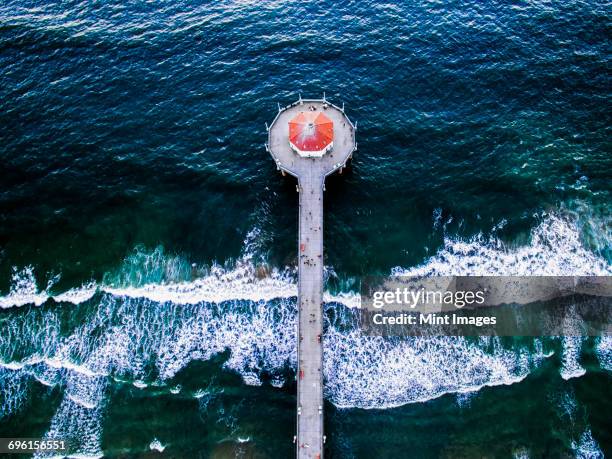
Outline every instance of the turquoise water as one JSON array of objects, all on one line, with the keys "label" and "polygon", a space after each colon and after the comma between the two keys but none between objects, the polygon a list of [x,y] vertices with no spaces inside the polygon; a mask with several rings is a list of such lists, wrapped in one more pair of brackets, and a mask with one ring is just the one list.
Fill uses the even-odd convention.
[{"label": "turquoise water", "polygon": [[291,457],[295,405],[295,284],[297,204],[294,182],[279,175],[263,146],[277,104],[325,94],[358,122],[358,149],[348,173],[328,179],[325,197],[326,302],[326,445],[328,457],[601,457],[612,449],[608,398],[612,350],[609,339],[386,339],[361,336],[353,321],[360,276],[378,274],[611,274],[612,268],[610,200],[612,168],[609,138],[609,9],[602,2],[404,2],[396,5],[371,2],[325,3],[235,2],[5,2],[0,7],[0,370],[0,436],[59,436],[75,440],[74,453],[136,458],[146,454],[179,457]]}]

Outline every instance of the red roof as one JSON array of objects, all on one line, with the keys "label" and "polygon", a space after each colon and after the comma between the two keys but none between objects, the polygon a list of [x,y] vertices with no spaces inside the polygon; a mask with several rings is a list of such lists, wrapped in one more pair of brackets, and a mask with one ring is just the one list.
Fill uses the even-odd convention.
[{"label": "red roof", "polygon": [[302,151],[319,151],[324,149],[333,142],[333,123],[324,113],[317,111],[299,112],[289,123],[289,139],[295,148]]}]

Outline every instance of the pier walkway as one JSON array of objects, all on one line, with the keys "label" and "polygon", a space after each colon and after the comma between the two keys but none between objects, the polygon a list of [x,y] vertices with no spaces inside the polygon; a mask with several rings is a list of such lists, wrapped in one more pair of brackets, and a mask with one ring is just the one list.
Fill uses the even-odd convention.
[{"label": "pier walkway", "polygon": [[[355,129],[342,108],[335,106],[324,100],[300,100],[280,110],[268,130],[268,142],[266,146],[280,170],[296,177],[298,181],[299,201],[298,258],[298,375],[296,448],[298,459],[321,459],[323,455],[324,432],[323,425],[323,270],[324,263],[323,244],[323,190],[326,176],[344,167],[355,149]],[[319,158],[310,158],[299,156],[290,148],[288,122],[300,112],[320,110],[334,122],[333,149]]]}]

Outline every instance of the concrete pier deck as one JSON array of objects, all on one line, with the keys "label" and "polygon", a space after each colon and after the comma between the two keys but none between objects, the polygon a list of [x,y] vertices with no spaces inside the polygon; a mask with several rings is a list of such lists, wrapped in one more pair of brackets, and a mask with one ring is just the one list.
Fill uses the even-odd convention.
[{"label": "concrete pier deck", "polygon": [[[345,166],[356,147],[355,128],[342,109],[324,100],[300,100],[284,108],[279,107],[279,112],[269,128],[267,148],[281,171],[288,173],[298,178],[299,203],[298,258],[298,367],[297,420],[296,446],[298,459],[321,459],[323,455],[324,432],[323,425],[323,273],[323,190],[326,176]],[[301,111],[319,110],[325,113],[334,123],[333,149],[319,158],[307,158],[299,156],[290,148],[288,122]]]}]

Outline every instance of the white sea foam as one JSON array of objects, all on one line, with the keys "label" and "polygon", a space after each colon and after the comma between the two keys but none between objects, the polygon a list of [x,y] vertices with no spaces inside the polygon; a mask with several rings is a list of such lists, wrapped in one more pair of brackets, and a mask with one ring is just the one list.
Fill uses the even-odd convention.
[{"label": "white sea foam", "polygon": [[[276,298],[292,297],[297,295],[297,285],[287,273],[275,270],[268,276],[259,279],[254,274],[255,266],[238,264],[233,270],[226,270],[220,267],[214,267],[208,276],[189,282],[158,284],[151,283],[136,287],[127,286],[121,287],[114,287],[101,284],[89,283],[79,288],[74,288],[56,295],[50,294],[45,290],[38,290],[32,266],[15,271],[11,288],[8,294],[0,297],[0,308],[20,307],[31,304],[39,306],[51,298],[58,302],[80,304],[89,300],[99,291],[122,297],[137,298],[145,298],[159,303],[172,302],[176,304],[197,304],[203,302],[221,302],[233,300],[267,301]],[[340,302],[345,298],[351,298],[350,293],[339,297]],[[329,293],[326,298],[333,300]]]},{"label": "white sea foam", "polygon": [[528,459],[530,458],[530,454],[528,449],[524,447],[520,448],[516,449],[518,450],[513,451],[512,455],[513,459]]},{"label": "white sea foam", "polygon": [[[197,280],[163,284],[149,284],[142,278],[143,285],[133,287],[85,286],[83,291],[74,290],[62,297],[64,301],[92,299],[96,288],[100,292],[94,304],[87,304],[87,321],[61,335],[61,308],[38,309],[27,314],[14,314],[0,337],[0,357],[6,371],[29,375],[47,385],[61,384],[66,387],[65,402],[80,407],[84,413],[99,412],[104,398],[94,397],[81,385],[99,385],[108,376],[137,384],[166,384],[193,360],[208,360],[229,350],[224,367],[241,375],[246,384],[261,385],[265,375],[276,386],[283,385],[286,367],[296,367],[295,308],[296,285],[292,272],[274,270],[266,276],[259,276],[251,257],[245,256],[231,268],[214,267]],[[326,397],[340,407],[380,408],[427,400],[449,393],[470,393],[482,387],[513,383],[522,380],[547,357],[537,339],[535,350],[505,348],[498,339],[488,338],[472,341],[462,338],[423,338],[387,339],[365,336],[354,326],[340,328],[330,323],[324,340],[325,356]],[[610,265],[580,245],[576,228],[568,221],[552,216],[533,230],[530,246],[509,248],[495,239],[476,238],[470,242],[447,239],[443,248],[434,256],[417,268],[393,270],[405,274],[610,274]],[[17,284],[0,304],[4,306],[25,304],[17,292],[24,292],[24,299],[47,294],[36,291],[33,270],[17,273]],[[327,294],[326,298],[335,315],[346,316],[358,302],[356,294],[334,296]],[[565,344],[564,358],[566,375],[576,374],[579,351],[579,345]],[[33,349],[31,356],[15,358],[24,349]]]},{"label": "white sea foam", "polygon": [[[105,295],[97,308],[95,314],[68,336],[46,333],[48,342],[40,343],[43,350],[51,350],[41,361],[16,371],[34,372],[41,364],[62,373],[61,381],[67,381],[66,390],[70,399],[84,408],[96,408],[103,400],[89,395],[80,384],[100,384],[104,374],[149,384],[150,376],[146,363],[153,362],[162,383],[170,380],[190,362],[197,359],[208,360],[226,350],[230,351],[224,367],[241,374],[246,384],[258,385],[262,383],[262,374],[269,373],[277,386],[283,383],[282,372],[288,367],[295,367],[295,300],[279,300],[273,305],[263,302],[197,306],[162,305],[138,299],[127,300]],[[364,336],[355,327],[343,332],[330,325],[324,341],[326,389],[326,396],[338,406],[347,407],[379,408],[426,400],[451,392],[470,392],[487,385],[509,384],[521,380],[546,357],[538,345],[534,352],[504,348],[498,339],[484,338],[472,343],[462,338],[437,338],[387,339]],[[40,329],[55,321],[56,310],[48,310],[35,322],[28,323],[28,334],[36,335]],[[0,353],[11,344],[0,337]],[[340,314],[352,311],[341,306],[331,306]],[[103,330],[102,335],[96,335],[95,330]]]},{"label": "white sea foam", "polygon": [[49,295],[44,291],[39,291],[34,274],[34,268],[31,266],[27,266],[20,270],[14,267],[11,279],[11,286],[8,294],[0,297],[0,308],[6,308],[31,304],[39,306],[49,299]]},{"label": "white sea foam", "polygon": [[475,275],[503,275],[507,276],[548,275],[554,276],[569,275],[612,275],[612,267],[608,262],[585,247],[581,242],[579,230],[576,223],[565,218],[549,214],[531,233],[531,241],[527,246],[510,247],[494,236],[485,237],[482,233],[469,240],[447,237],[444,241],[444,247],[435,255],[421,265],[411,268],[394,268],[393,273],[399,275],[419,276],[436,275]]},{"label": "white sea foam", "polygon": [[83,303],[89,300],[94,296],[97,291],[97,286],[93,281],[80,287],[71,289],[59,294],[51,296],[56,302],[64,302],[68,303],[77,304]]},{"label": "white sea foam", "polygon": [[[274,270],[267,276],[259,278],[255,275],[256,267],[247,263],[240,263],[230,270],[217,266],[213,267],[207,276],[193,281],[164,284],[149,283],[136,287],[114,287],[91,282],[81,287],[71,289],[59,294],[49,294],[45,289],[39,292],[33,270],[30,266],[16,272],[13,277],[13,286],[8,295],[0,297],[0,308],[18,307],[32,304],[39,306],[51,298],[58,302],[80,304],[89,300],[99,291],[129,298],[143,298],[160,303],[171,302],[177,304],[196,304],[204,302],[220,303],[226,301],[240,300],[253,301],[269,301],[276,298],[289,298],[297,296],[297,284],[289,270],[282,271]],[[350,307],[359,307],[360,297],[356,292],[343,292],[336,294],[325,292],[323,296],[326,302],[334,301]]]},{"label": "white sea foam", "polygon": [[586,373],[585,368],[581,366],[579,361],[582,346],[584,339],[579,336],[565,336],[561,338],[562,348],[562,352],[561,356],[562,360],[562,366],[560,372],[562,378],[566,380],[582,376]]},{"label": "white sea foam", "polygon": [[181,392],[182,387],[180,385],[176,385],[176,386],[170,388],[170,393],[175,394],[177,394]]},{"label": "white sea foam", "polygon": [[[288,298],[297,296],[297,285],[291,271],[287,269],[283,271],[274,270],[264,277],[256,277],[256,266],[242,262],[230,269],[214,266],[206,276],[192,281],[163,284],[148,283],[137,287],[128,286],[116,287],[91,282],[78,288],[74,288],[59,294],[50,294],[45,290],[39,291],[33,270],[30,266],[14,272],[11,291],[6,295],[0,297],[0,308],[20,307],[30,304],[40,306],[52,297],[57,302],[71,303],[77,305],[88,301],[98,292],[108,293],[118,297],[142,298],[161,303],[171,302],[175,304],[196,304],[204,302],[218,303],[235,300],[260,301],[269,301],[276,298]],[[360,307],[360,296],[354,292],[342,292],[335,295],[324,291],[324,300],[328,302],[335,301],[350,307]]]},{"label": "white sea foam", "polygon": [[580,437],[578,441],[572,441],[572,447],[577,459],[602,459],[605,457],[599,445],[594,439],[590,428],[586,428]]},{"label": "white sea foam", "polygon": [[24,362],[9,362],[7,363],[0,363],[0,367],[1,367],[8,370],[19,370],[23,368],[28,364]]},{"label": "white sea foam", "polygon": [[[453,275],[612,275],[612,267],[606,260],[590,251],[582,244],[577,224],[565,218],[550,215],[531,231],[530,245],[510,248],[495,236],[487,237],[480,234],[468,241],[455,238],[445,238],[444,247],[422,265],[406,269],[397,267],[392,270],[393,274],[411,276]],[[571,337],[562,340],[563,347],[561,376],[565,379],[582,376],[586,371],[579,363],[582,339]]]},{"label": "white sea foam", "polygon": [[598,359],[600,366],[604,369],[608,371],[612,371],[612,336],[606,336],[599,337],[596,348],[596,355]]},{"label": "white sea foam", "polygon": [[[130,267],[130,275],[122,276],[135,282],[136,286],[126,285],[119,286],[91,283],[52,296],[45,290],[38,290],[33,268],[29,266],[19,270],[15,268],[9,294],[0,297],[0,308],[6,308],[30,304],[41,305],[51,297],[60,302],[79,304],[91,299],[97,291],[130,298],[144,298],[160,303],[171,302],[175,304],[198,304],[202,302],[218,303],[234,300],[267,301],[277,298],[288,298],[297,296],[297,287],[294,270],[288,269],[273,269],[264,275],[258,275],[253,255],[245,249],[243,256],[229,269],[214,264],[202,277],[190,281],[168,282],[164,280],[181,276],[169,274],[181,271],[175,256],[165,261],[157,249],[149,254],[138,253],[137,262],[129,258],[125,261]],[[410,268],[395,267],[391,272],[396,275],[418,276],[429,275],[612,275],[612,267],[606,260],[585,248],[580,239],[580,234],[576,223],[561,217],[550,215],[532,231],[530,245],[511,248],[494,236],[488,237],[480,234],[469,240],[447,237],[438,253],[418,266]],[[331,294],[325,291],[324,300],[328,302],[335,301],[350,307],[360,307],[360,296],[354,292]],[[154,274],[136,276],[131,272],[139,268],[148,270]],[[245,241],[245,247],[251,247],[254,234],[250,234]],[[147,282],[148,278],[163,279],[163,283]]]},{"label": "white sea foam", "polygon": [[558,413],[560,417],[568,427],[574,427],[577,417],[578,404],[572,391],[566,391],[560,394],[554,394],[557,398],[556,403],[557,408],[560,409]]},{"label": "white sea foam", "polygon": [[506,385],[521,381],[546,357],[543,353],[504,348],[498,338],[481,338],[474,343],[459,337],[388,339],[380,337],[365,337],[357,331],[342,333],[332,330],[325,337],[328,350],[325,355],[326,394],[335,405],[341,407],[382,408],[394,407],[409,403],[426,401],[448,393],[476,391],[485,386]]},{"label": "white sea foam", "polygon": [[4,417],[14,413],[19,410],[26,401],[27,397],[27,391],[29,376],[23,372],[5,368],[0,365],[0,420]]},{"label": "white sea foam", "polygon": [[[66,439],[70,444],[70,457],[103,457],[101,447],[102,415],[103,407],[99,404],[83,403],[83,400],[102,400],[105,387],[104,382],[99,380],[87,381],[87,377],[81,376],[79,380],[70,374],[68,383],[69,387],[57,411],[51,421],[51,426],[43,438],[48,439],[55,439],[59,438]],[[35,454],[34,458],[45,458],[53,455],[42,452]]]},{"label": "white sea foam", "polygon": [[149,449],[153,451],[163,452],[165,450],[165,446],[157,439],[155,438],[149,445]]}]

